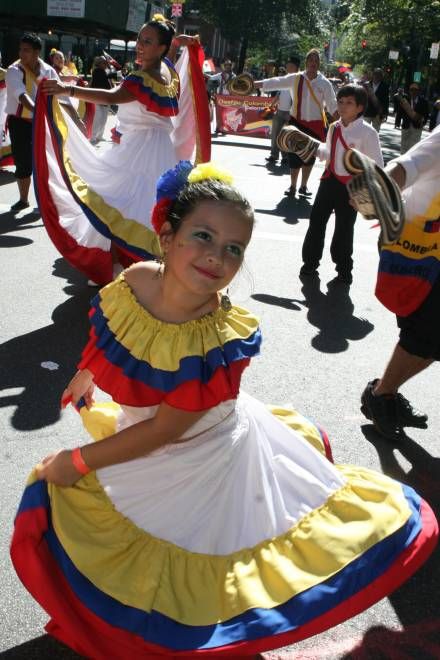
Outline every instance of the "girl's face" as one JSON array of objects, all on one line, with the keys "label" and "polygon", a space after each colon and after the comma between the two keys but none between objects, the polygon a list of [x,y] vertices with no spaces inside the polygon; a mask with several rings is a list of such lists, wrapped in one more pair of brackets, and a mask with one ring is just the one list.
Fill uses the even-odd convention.
[{"label": "girl's face", "polygon": [[61,70],[62,70],[65,64],[65,62],[63,54],[59,53],[55,53],[53,56],[53,64],[54,68]]},{"label": "girl's face", "polygon": [[165,46],[159,42],[159,35],[158,30],[151,26],[145,26],[139,32],[136,43],[136,50],[137,60],[139,64],[149,64],[153,61],[160,60],[165,50]]},{"label": "girl's face", "polygon": [[[192,293],[199,295],[210,295],[228,286],[242,264],[246,247],[251,237],[252,229],[251,221],[233,203],[214,201],[205,201],[198,204],[191,214],[186,216],[176,234],[166,233],[161,234],[162,247],[166,256],[166,272]],[[171,227],[165,222],[165,232]]]}]

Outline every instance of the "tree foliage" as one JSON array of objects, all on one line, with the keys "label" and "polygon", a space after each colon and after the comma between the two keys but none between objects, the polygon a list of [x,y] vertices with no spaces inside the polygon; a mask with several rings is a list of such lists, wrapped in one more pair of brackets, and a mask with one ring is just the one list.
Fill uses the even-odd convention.
[{"label": "tree foliage", "polygon": [[[440,0],[429,1],[423,0],[353,0],[348,4],[349,14],[339,24],[339,45],[338,56],[355,64],[364,64],[370,66],[384,66],[393,67],[393,72],[401,78],[406,78],[407,82],[412,78],[414,71],[425,71],[426,75],[429,62],[429,49],[431,43],[439,40],[440,32]],[[388,60],[389,50],[399,51],[399,60],[393,63]],[[366,48],[361,48],[362,40],[366,40]]]},{"label": "tree foliage", "polygon": [[200,16],[218,27],[223,35],[230,41],[246,45],[250,52],[254,50],[262,53],[266,52],[274,58],[282,47],[290,47],[293,51],[321,45],[320,37],[325,34],[325,22],[323,18],[322,3],[316,0],[226,0],[189,0],[185,4],[185,10],[197,10]]}]

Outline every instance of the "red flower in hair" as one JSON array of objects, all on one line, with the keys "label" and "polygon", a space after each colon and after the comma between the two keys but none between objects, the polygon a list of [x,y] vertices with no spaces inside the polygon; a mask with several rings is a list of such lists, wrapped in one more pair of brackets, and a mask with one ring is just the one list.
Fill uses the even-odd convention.
[{"label": "red flower in hair", "polygon": [[154,229],[158,235],[163,225],[168,219],[168,213],[172,204],[173,200],[166,198],[161,198],[155,205],[152,211],[151,221]]}]

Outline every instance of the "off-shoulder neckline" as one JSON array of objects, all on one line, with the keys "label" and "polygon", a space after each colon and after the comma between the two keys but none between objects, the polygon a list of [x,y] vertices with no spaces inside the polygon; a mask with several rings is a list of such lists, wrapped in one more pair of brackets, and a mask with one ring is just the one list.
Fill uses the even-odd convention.
[{"label": "off-shoulder neckline", "polygon": [[[186,321],[179,323],[175,323],[163,320],[156,317],[146,308],[140,303],[127,281],[126,281],[124,272],[118,276],[116,282],[121,285],[127,296],[127,298],[132,306],[151,323],[164,328],[177,330],[190,327],[195,327],[216,322],[220,320],[225,320],[230,312],[224,311],[220,306],[212,312],[208,312],[199,318]],[[234,305],[231,311],[236,309]]]},{"label": "off-shoulder neckline", "polygon": [[154,85],[167,91],[175,87],[176,83],[179,79],[178,73],[168,63],[164,61],[164,63],[170,72],[171,78],[169,83],[164,83],[160,82],[149,73],[143,70],[133,71],[131,75],[135,76],[140,74],[142,77],[146,77],[154,83]]}]

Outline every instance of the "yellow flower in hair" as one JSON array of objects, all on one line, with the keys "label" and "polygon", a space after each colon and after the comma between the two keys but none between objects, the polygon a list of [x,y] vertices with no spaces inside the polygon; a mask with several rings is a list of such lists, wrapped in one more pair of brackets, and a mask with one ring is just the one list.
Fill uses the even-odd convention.
[{"label": "yellow flower in hair", "polygon": [[191,171],[188,177],[188,183],[194,183],[208,179],[215,179],[224,182],[228,184],[232,184],[233,178],[229,172],[219,167],[211,162],[206,163],[200,163]]},{"label": "yellow flower in hair", "polygon": [[52,48],[50,51],[50,55],[52,55],[57,52],[57,49],[56,48]]},{"label": "yellow flower in hair", "polygon": [[156,13],[155,15],[154,13],[152,20],[155,21],[162,22],[166,22],[166,19],[164,15],[162,14]]}]

